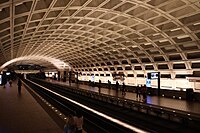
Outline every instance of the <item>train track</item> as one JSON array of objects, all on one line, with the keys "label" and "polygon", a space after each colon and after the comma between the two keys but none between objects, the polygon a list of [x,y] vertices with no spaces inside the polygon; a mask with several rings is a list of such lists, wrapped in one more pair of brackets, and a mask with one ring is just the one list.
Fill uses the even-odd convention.
[{"label": "train track", "polygon": [[[38,93],[47,99],[64,113],[72,112],[75,110],[82,110],[84,117],[86,120],[86,130],[98,132],[121,132],[119,133],[127,132],[125,133],[132,132],[163,132],[161,133],[168,132],[198,132],[194,129],[190,129],[190,128],[178,123],[166,120],[139,112],[121,107],[99,100],[94,99],[90,97],[76,93],[71,89],[60,85],[54,84],[39,80],[32,80],[34,81],[26,80],[25,82]],[[105,117],[100,116],[92,111],[90,111],[71,101],[72,100],[85,106],[111,117],[106,119]],[[114,119],[127,124],[127,125],[123,126],[109,120]],[[129,125],[135,128],[135,130],[130,128],[125,127]],[[64,97],[71,99],[67,101]],[[49,91],[45,90],[48,89]]]}]

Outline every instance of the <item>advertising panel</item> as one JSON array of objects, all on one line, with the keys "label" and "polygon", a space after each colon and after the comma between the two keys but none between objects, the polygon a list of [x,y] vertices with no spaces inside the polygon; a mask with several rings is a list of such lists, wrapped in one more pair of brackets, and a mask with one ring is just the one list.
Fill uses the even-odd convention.
[{"label": "advertising panel", "polygon": [[156,72],[152,73],[151,74],[151,79],[158,79],[158,73]]},{"label": "advertising panel", "polygon": [[146,79],[146,87],[151,87],[151,79]]},{"label": "advertising panel", "polygon": [[0,76],[0,85],[2,85],[2,79],[3,81],[2,75],[1,73]]}]

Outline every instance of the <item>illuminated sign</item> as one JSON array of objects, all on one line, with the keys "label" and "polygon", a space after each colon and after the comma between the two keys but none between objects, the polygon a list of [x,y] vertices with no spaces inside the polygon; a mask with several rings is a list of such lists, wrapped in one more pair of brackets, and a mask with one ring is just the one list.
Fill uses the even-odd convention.
[{"label": "illuminated sign", "polygon": [[0,85],[2,85],[2,75],[0,75]]},{"label": "illuminated sign", "polygon": [[151,87],[151,79],[146,79],[146,87]]},{"label": "illuminated sign", "polygon": [[10,72],[6,72],[6,74],[7,76],[11,74]]},{"label": "illuminated sign", "polygon": [[95,77],[96,76],[92,75],[91,80],[93,83],[95,81]]},{"label": "illuminated sign", "polygon": [[151,79],[158,79],[158,72],[153,72],[155,73],[151,73]]}]

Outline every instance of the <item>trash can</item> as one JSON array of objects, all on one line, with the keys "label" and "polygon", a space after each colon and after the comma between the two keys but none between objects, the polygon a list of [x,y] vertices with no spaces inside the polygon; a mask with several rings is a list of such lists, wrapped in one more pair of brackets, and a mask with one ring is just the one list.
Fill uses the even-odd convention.
[{"label": "trash can", "polygon": [[194,95],[193,89],[186,89],[186,100],[191,101],[193,101]]}]

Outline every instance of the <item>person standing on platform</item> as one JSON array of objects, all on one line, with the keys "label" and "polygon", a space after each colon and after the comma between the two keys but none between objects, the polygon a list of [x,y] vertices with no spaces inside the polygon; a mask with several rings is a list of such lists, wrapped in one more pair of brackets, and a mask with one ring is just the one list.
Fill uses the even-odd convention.
[{"label": "person standing on platform", "polygon": [[101,90],[101,80],[99,78],[99,85],[98,86],[99,90],[99,94],[101,92],[100,88]]},{"label": "person standing on platform", "polygon": [[83,116],[81,112],[79,111],[77,111],[76,114],[75,118],[74,116],[76,128],[76,133],[82,133],[83,125]]},{"label": "person standing on platform", "polygon": [[72,83],[71,78],[72,74],[70,70],[69,75],[69,84],[71,87],[71,81]]},{"label": "person standing on platform", "polygon": [[79,88],[79,81],[78,76],[76,80],[77,88]]},{"label": "person standing on platform", "polygon": [[125,90],[126,86],[124,82],[123,81],[122,88],[122,95],[125,95],[126,94]]},{"label": "person standing on platform", "polygon": [[9,84],[11,88],[12,85],[12,81],[13,80],[9,79]]},{"label": "person standing on platform", "polygon": [[22,83],[20,79],[18,79],[18,85],[17,83],[18,87],[18,93],[21,94],[21,89]]},{"label": "person standing on platform", "polygon": [[118,92],[119,84],[117,80],[116,83],[116,92]]},{"label": "person standing on platform", "polygon": [[147,98],[146,90],[146,86],[145,84],[142,88],[143,101],[144,102],[146,102]]},{"label": "person standing on platform", "polygon": [[136,99],[139,99],[137,98],[141,99],[141,95],[139,94],[141,94],[141,90],[140,86],[137,86],[136,89]]},{"label": "person standing on platform", "polygon": [[69,114],[66,124],[64,126],[64,133],[76,133],[76,128],[75,117],[74,119],[73,115]]},{"label": "person standing on platform", "polygon": [[77,89],[78,87],[79,81],[78,76],[78,72],[76,72],[76,77],[77,75],[76,79],[77,83],[76,81],[77,85]]}]

